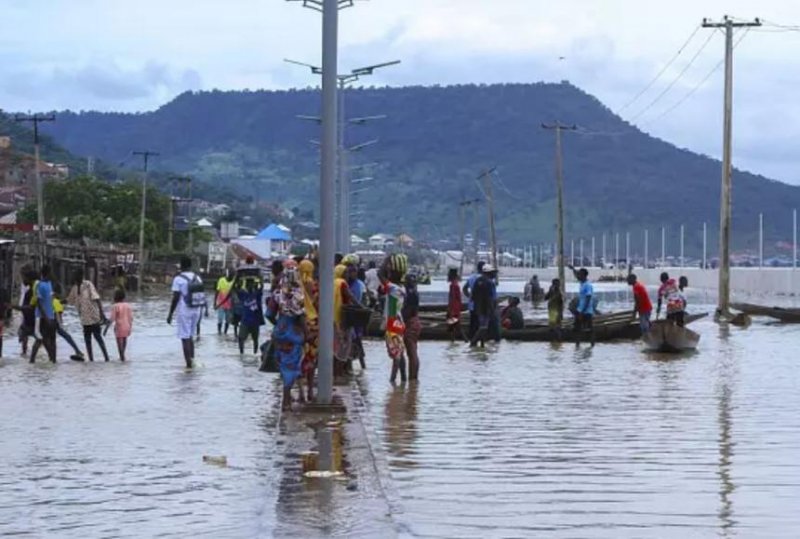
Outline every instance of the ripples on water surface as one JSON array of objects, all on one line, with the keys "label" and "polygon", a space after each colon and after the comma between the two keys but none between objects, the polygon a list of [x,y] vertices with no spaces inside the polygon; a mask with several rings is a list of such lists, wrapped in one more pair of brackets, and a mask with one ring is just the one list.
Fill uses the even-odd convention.
[{"label": "ripples on water surface", "polygon": [[[38,364],[31,366],[18,357],[16,339],[8,333],[5,358],[0,363],[0,391],[4,411],[0,439],[0,534],[29,534],[35,537],[255,537],[272,518],[267,496],[274,477],[275,388],[255,373],[255,366],[242,364],[230,343],[223,346],[215,334],[205,336],[198,347],[200,367],[194,372],[185,372],[173,328],[165,325],[166,303],[158,302],[138,307],[129,363],[83,364],[62,360],[54,368],[41,356]],[[230,468],[203,465],[202,455],[227,455]],[[112,337],[107,342],[113,359],[117,356]],[[72,323],[68,327],[76,338],[80,329]],[[66,357],[66,345],[59,340],[60,355]],[[207,322],[205,332],[211,331],[212,322]]]},{"label": "ripples on water surface", "polygon": [[[751,328],[724,330],[707,319],[692,326],[704,335],[698,353],[673,359],[645,355],[637,343],[600,344],[593,350],[539,343],[504,343],[480,353],[445,343],[421,343],[422,383],[395,389],[388,385],[388,362],[381,342],[367,343],[370,369],[360,377],[370,421],[388,462],[391,480],[387,486],[401,535],[436,537],[795,537],[800,529],[799,396],[797,369],[798,326],[770,325],[759,319]],[[231,344],[206,334],[198,350],[201,367],[185,373],[173,329],[163,324],[166,303],[148,303],[139,308],[129,364],[26,364],[18,358],[16,340],[9,334],[0,368],[0,391],[4,413],[0,438],[0,534],[28,534],[34,537],[266,537],[284,530],[299,538],[329,534],[375,536],[367,522],[379,511],[336,494],[327,502],[314,502],[296,478],[282,473],[283,442],[276,437],[278,387],[241,360]],[[228,456],[229,469],[202,464],[204,454]],[[603,306],[629,301],[627,292],[608,293]],[[338,520],[352,521],[348,533]],[[693,304],[711,299],[696,294]],[[213,317],[203,331],[213,332]]]},{"label": "ripples on water surface", "polygon": [[[725,330],[707,319],[692,326],[704,336],[697,354],[675,358],[644,354],[637,343],[600,344],[594,349],[536,343],[503,343],[484,352],[444,343],[421,343],[422,380],[418,386],[392,388],[388,383],[388,364],[379,344],[369,346],[373,364],[362,383],[389,462],[393,481],[403,512],[396,518],[413,535],[429,537],[642,537],[707,536],[792,537],[800,533],[800,467],[796,461],[800,445],[800,402],[797,366],[798,326],[769,325],[760,319],[750,328]],[[626,300],[627,293],[606,295],[604,303]],[[689,296],[695,303],[707,300],[704,296]]]}]

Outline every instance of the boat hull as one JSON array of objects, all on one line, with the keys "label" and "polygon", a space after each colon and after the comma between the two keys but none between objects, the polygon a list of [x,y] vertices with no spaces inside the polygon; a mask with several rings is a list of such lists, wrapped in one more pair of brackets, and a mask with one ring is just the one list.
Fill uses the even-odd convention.
[{"label": "boat hull", "polygon": [[700,335],[684,327],[680,327],[670,322],[664,321],[659,321],[652,325],[650,331],[642,337],[646,350],[654,352],[669,353],[679,353],[696,349],[700,339]]},{"label": "boat hull", "polygon": [[776,307],[769,307],[746,303],[734,303],[730,305],[732,308],[743,312],[752,316],[768,316],[782,321],[788,323],[800,323],[800,309],[796,309]]},{"label": "boat hull", "polygon": [[[632,319],[630,311],[595,316],[594,323],[595,343],[616,340],[635,340],[641,337],[640,327],[638,321]],[[577,342],[578,334],[574,331],[572,320],[563,322],[559,333],[544,323],[534,323],[528,322],[525,328],[516,330],[501,329],[501,338],[508,341],[531,342]],[[423,314],[420,318],[422,324],[420,340],[427,341],[446,341],[451,339],[449,328],[443,318],[436,318]],[[381,318],[376,312],[372,318],[366,332],[369,337],[382,337]],[[686,323],[690,323],[708,315],[704,313],[686,316]],[[462,316],[462,328],[466,331],[468,323],[468,318]],[[582,334],[580,340],[584,342],[588,341],[588,334]]]}]

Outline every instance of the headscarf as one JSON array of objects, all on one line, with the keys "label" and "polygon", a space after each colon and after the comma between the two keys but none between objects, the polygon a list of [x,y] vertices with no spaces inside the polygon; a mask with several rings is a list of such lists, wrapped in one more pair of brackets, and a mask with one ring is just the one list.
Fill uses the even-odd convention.
[{"label": "headscarf", "polygon": [[278,300],[279,310],[281,314],[289,316],[297,316],[305,314],[305,295],[298,278],[297,263],[290,259],[284,262],[284,270],[280,276],[278,296]]},{"label": "headscarf", "polygon": [[343,257],[341,264],[342,263],[343,265],[347,265],[351,264],[357,266],[358,266],[360,261],[360,257],[358,255],[354,254],[349,254]]},{"label": "headscarf", "polygon": [[342,317],[342,306],[343,302],[342,291],[342,286],[348,286],[345,277],[347,267],[341,263],[334,268],[334,320],[335,324],[339,324]]},{"label": "headscarf", "polygon": [[314,304],[314,299],[311,292],[317,287],[313,277],[315,267],[312,261],[305,259],[300,262],[298,267],[300,279],[303,286],[305,299],[304,303],[306,318],[310,320],[316,319],[318,315],[317,310]]}]

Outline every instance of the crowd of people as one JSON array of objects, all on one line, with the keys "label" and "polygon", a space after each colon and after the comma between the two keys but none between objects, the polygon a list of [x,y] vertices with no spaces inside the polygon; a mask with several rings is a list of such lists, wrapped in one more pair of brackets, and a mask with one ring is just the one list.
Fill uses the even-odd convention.
[{"label": "crowd of people", "polygon": [[[19,340],[22,353],[34,364],[40,351],[44,350],[49,361],[53,363],[57,362],[57,340],[60,336],[74,351],[70,358],[75,361],[94,361],[93,339],[96,342],[106,362],[110,360],[104,337],[109,328],[113,325],[120,360],[125,362],[128,339],[133,329],[133,311],[127,302],[124,289],[118,288],[114,294],[114,302],[107,317],[99,294],[93,283],[86,279],[83,270],[78,270],[73,274],[69,292],[65,298],[61,285],[53,282],[50,267],[45,265],[38,271],[27,268],[22,270],[22,285],[18,302],[11,307],[22,314],[19,332]],[[85,354],[64,327],[63,318],[66,306],[74,306],[83,330]],[[2,331],[0,331],[0,354],[2,349]],[[4,313],[10,310],[5,306],[1,306]]]},{"label": "crowd of people", "polygon": [[[262,359],[262,369],[279,371],[283,382],[283,409],[289,408],[292,401],[292,390],[296,387],[299,401],[313,400],[319,342],[319,269],[317,258],[296,257],[274,262],[271,267],[269,283],[265,283],[260,269],[251,258],[234,271],[229,269],[216,283],[213,302],[219,334],[225,335],[232,329],[241,355],[249,353],[248,345],[251,340],[253,353]],[[333,286],[334,290],[334,375],[344,375],[352,372],[354,362],[366,369],[365,353],[362,341],[371,313],[375,310],[382,312],[387,352],[392,363],[390,378],[392,382],[418,380],[420,364],[417,345],[421,328],[419,317],[419,296],[415,275],[408,272],[408,261],[404,254],[390,255],[379,265],[373,261],[365,267],[355,255],[336,255]],[[192,269],[190,260],[185,257],[172,283],[168,324],[175,324],[187,369],[193,367],[195,356],[195,330],[207,304],[202,282]],[[261,328],[269,322],[273,326],[268,340],[262,344]]]}]

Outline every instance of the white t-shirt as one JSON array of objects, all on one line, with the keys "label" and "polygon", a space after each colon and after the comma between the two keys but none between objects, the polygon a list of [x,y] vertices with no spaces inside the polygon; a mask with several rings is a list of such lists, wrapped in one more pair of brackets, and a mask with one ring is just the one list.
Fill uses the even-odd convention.
[{"label": "white t-shirt", "polygon": [[189,293],[188,289],[191,282],[197,277],[198,281],[202,282],[199,277],[193,272],[189,271],[185,271],[174,277],[171,288],[171,291],[180,293],[180,298],[176,312],[179,317],[188,314],[194,314],[200,311],[202,307],[191,308],[187,303],[186,299]]},{"label": "white t-shirt", "polygon": [[377,295],[377,292],[380,286],[380,279],[378,275],[378,270],[375,268],[371,268],[366,271],[365,276],[365,283],[366,287],[373,295]]}]

